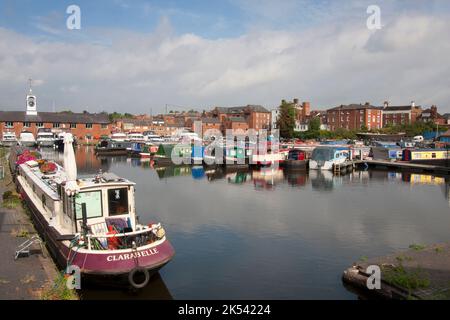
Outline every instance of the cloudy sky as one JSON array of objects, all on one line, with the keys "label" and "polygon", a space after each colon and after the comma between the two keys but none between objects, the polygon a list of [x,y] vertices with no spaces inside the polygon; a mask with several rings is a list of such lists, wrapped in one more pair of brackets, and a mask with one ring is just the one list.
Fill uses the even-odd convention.
[{"label": "cloudy sky", "polygon": [[[169,109],[208,109],[214,106],[233,106],[249,104],[261,104],[269,108],[275,108],[282,99],[297,98],[311,102],[313,109],[323,109],[342,104],[370,102],[379,106],[387,99],[393,104],[408,104],[413,100],[425,107],[436,103],[442,112],[450,112],[450,0],[344,0],[209,0],[173,0],[155,1],[133,0],[38,0],[0,0],[0,110],[20,110],[24,108],[28,77],[34,78],[34,91],[38,97],[38,109],[42,111],[63,110],[113,111],[141,113],[163,112],[167,103]],[[368,5],[378,5],[381,10],[382,30],[369,30],[366,26]],[[81,8],[81,30],[68,30],[66,9],[73,3]]]}]

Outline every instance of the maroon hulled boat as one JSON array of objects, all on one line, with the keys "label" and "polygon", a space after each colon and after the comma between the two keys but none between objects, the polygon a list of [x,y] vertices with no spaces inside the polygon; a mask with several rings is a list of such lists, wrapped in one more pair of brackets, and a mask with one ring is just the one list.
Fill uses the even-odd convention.
[{"label": "maroon hulled boat", "polygon": [[[134,183],[111,173],[102,173],[89,177],[77,177],[71,137],[67,135],[65,142],[64,168],[55,163],[45,166],[42,161],[29,160],[16,166],[16,185],[29,206],[34,223],[60,267],[77,266],[80,270],[83,277],[93,279],[126,279],[128,284],[136,288],[141,288],[147,285],[151,275],[170,261],[174,254],[174,250],[167,238],[161,224],[157,223],[146,225],[139,224],[136,218],[134,195]],[[116,285],[122,281],[114,281]]]}]

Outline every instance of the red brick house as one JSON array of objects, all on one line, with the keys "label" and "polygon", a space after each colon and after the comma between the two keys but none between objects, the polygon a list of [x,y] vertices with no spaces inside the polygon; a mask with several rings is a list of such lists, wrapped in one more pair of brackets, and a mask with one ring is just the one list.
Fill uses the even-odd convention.
[{"label": "red brick house", "polygon": [[357,104],[343,105],[327,110],[327,123],[329,130],[334,131],[339,128],[350,130],[359,130],[364,127],[370,130],[373,129],[378,129],[382,128],[382,108],[374,106],[369,103]]},{"label": "red brick house", "polygon": [[411,102],[411,105],[401,106],[389,106],[389,102],[385,102],[383,108],[383,126],[392,125],[397,125],[410,124],[414,123],[421,114],[422,110],[421,106],[416,106],[414,102]]}]

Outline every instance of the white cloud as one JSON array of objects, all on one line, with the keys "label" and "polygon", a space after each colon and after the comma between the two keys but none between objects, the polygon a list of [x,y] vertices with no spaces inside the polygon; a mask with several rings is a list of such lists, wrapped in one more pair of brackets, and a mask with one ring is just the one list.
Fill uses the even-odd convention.
[{"label": "white cloud", "polygon": [[436,104],[444,111],[450,112],[448,84],[450,59],[450,19],[428,15],[408,15],[404,14],[386,24],[382,30],[374,33],[366,29],[365,20],[323,25],[301,31],[251,31],[240,37],[211,40],[192,34],[175,35],[168,19],[164,17],[159,28],[149,35],[120,30],[96,31],[96,38],[109,45],[85,42],[43,41],[0,28],[0,106],[18,109],[23,107],[23,97],[27,89],[27,80],[30,76],[42,80],[42,84],[35,90],[39,97],[41,110],[51,110],[52,100],[58,105],[70,106],[74,110],[102,111],[125,110],[133,112],[163,111],[165,103],[202,109],[217,105],[238,105],[253,103],[274,107],[284,98],[298,97],[312,102],[313,107],[324,108],[344,103],[369,101],[378,105],[387,99],[394,103],[408,103],[412,100],[425,105]]}]

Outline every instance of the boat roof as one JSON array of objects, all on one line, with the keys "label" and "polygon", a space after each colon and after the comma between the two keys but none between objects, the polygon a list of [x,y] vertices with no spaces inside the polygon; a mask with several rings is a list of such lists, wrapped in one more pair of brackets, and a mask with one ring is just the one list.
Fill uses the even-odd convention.
[{"label": "boat roof", "polygon": [[409,149],[413,152],[431,152],[435,151],[433,152],[443,151],[447,152],[450,151],[444,148],[435,149],[431,148],[426,148],[424,149]]},{"label": "boat roof", "polygon": [[327,149],[344,150],[349,150],[349,147],[345,146],[329,145],[320,145],[315,148],[317,149]]},{"label": "boat roof", "polygon": [[[49,195],[55,200],[59,199],[57,188],[59,184],[61,184],[67,181],[67,176],[63,167],[58,164],[56,164],[57,169],[55,174],[43,174],[40,170],[38,166],[31,166],[27,163],[19,165],[24,171],[24,172]],[[78,177],[77,181],[80,191],[88,189],[101,189],[102,187],[115,186],[119,185],[126,186],[135,185],[135,183],[111,173],[106,172],[97,175],[83,176]]]}]

